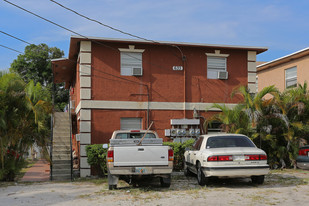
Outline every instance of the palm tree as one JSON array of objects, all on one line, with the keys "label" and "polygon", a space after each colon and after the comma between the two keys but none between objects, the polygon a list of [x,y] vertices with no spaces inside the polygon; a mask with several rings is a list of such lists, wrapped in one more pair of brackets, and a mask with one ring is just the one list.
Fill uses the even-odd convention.
[{"label": "palm tree", "polygon": [[219,113],[213,116],[206,121],[205,120],[204,127],[207,132],[207,129],[208,125],[214,122],[218,122],[222,123],[221,126],[223,132],[232,133],[234,133],[249,134],[251,130],[248,117],[244,111],[244,105],[240,104],[233,108],[230,108],[225,105],[215,104],[213,104],[212,108],[216,108],[221,110],[222,112]]},{"label": "palm tree", "polygon": [[274,85],[263,88],[260,92],[259,92],[255,94],[250,93],[247,87],[243,86],[241,86],[233,91],[231,96],[232,98],[236,95],[240,95],[243,99],[242,103],[245,107],[245,111],[247,114],[251,123],[252,123],[252,128],[256,128],[256,125],[258,120],[261,115],[261,107],[266,106],[271,103],[271,98],[265,100],[265,96],[268,94],[274,95],[279,92],[278,91],[275,87]]}]

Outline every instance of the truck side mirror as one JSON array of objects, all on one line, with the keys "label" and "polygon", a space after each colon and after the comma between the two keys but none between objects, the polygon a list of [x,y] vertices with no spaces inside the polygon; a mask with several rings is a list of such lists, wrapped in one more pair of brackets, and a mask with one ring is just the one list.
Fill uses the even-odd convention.
[{"label": "truck side mirror", "polygon": [[104,144],[102,145],[103,149],[108,149],[108,144]]}]

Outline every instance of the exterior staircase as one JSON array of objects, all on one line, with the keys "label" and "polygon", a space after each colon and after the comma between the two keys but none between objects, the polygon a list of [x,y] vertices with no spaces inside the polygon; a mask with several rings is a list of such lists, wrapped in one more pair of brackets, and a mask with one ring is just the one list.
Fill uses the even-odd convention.
[{"label": "exterior staircase", "polygon": [[52,153],[52,161],[51,176],[51,180],[71,180],[72,175],[71,144],[71,133],[70,126],[71,128],[69,114],[68,112],[54,112],[53,130]]}]

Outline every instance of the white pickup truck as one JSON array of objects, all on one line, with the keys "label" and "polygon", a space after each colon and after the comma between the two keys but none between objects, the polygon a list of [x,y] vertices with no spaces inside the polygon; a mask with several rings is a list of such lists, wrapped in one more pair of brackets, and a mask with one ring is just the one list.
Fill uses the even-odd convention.
[{"label": "white pickup truck", "polygon": [[171,175],[173,168],[173,161],[174,157],[173,150],[168,146],[163,146],[163,141],[154,131],[138,130],[119,130],[114,132],[110,140],[110,144],[108,149],[107,158],[108,179],[109,189],[117,188],[118,179],[120,178],[131,184],[136,185],[138,181],[144,177],[160,177],[160,182],[162,187],[169,187],[171,183]]}]

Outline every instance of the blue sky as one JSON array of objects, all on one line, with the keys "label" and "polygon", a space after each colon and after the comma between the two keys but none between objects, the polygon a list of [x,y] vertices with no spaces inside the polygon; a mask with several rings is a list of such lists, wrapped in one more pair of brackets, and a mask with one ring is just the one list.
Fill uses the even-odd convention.
[{"label": "blue sky", "polygon": [[[119,29],[145,38],[154,40],[233,45],[268,47],[269,50],[257,56],[257,61],[269,61],[302,49],[309,46],[309,11],[309,1],[305,0],[292,1],[288,0],[87,0],[56,0],[60,3],[85,15]],[[0,14],[1,22],[0,30],[34,44],[45,43],[50,46],[56,46],[64,51],[67,58],[68,53],[70,36],[73,34],[23,11],[1,0],[0,5]],[[9,1],[81,34],[87,36],[122,38],[132,38],[80,17],[62,8],[49,0],[9,0]],[[0,47],[0,70],[8,69],[13,61],[19,53]],[[0,33],[0,44],[23,52],[26,44]]]}]

